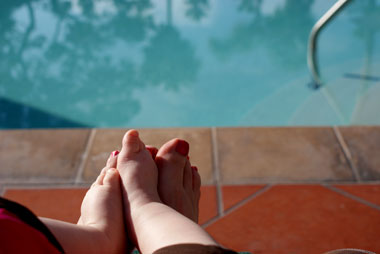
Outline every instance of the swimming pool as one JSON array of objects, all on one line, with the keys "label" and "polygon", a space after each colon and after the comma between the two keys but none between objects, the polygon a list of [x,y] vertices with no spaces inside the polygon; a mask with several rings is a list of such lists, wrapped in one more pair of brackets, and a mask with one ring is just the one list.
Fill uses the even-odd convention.
[{"label": "swimming pool", "polygon": [[320,34],[318,44],[319,65],[324,85],[324,89],[312,90],[307,84],[311,81],[306,62],[307,43],[310,30],[316,21],[335,1],[327,0],[230,1],[226,0],[144,0],[140,1],[106,0],[91,1],[67,0],[50,1],[46,0],[22,1],[8,1],[0,2],[0,128],[97,127],[169,127],[198,126],[263,126],[380,124],[380,0],[352,1]]}]

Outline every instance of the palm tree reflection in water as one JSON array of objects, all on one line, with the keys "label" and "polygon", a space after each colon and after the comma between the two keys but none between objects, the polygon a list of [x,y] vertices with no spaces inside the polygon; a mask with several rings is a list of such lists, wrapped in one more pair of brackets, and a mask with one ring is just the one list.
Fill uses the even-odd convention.
[{"label": "palm tree reflection in water", "polygon": [[[181,36],[179,32],[171,22],[164,24],[155,24],[151,13],[154,7],[150,0],[135,1],[119,0],[107,1],[112,10],[100,14],[94,1],[90,0],[69,1],[56,0],[7,0],[0,3],[0,97],[17,98],[19,107],[28,107],[27,104],[46,109],[57,116],[45,113],[37,127],[49,127],[49,116],[56,117],[63,111],[70,114],[66,117],[77,120],[79,125],[96,125],[119,126],[127,123],[130,118],[137,114],[140,108],[139,100],[132,96],[134,90],[142,87],[163,85],[168,89],[177,90],[180,86],[189,85],[196,79],[200,61],[195,58],[193,46]],[[19,111],[10,112],[11,107],[1,107],[0,127],[20,128],[26,125],[20,122],[11,126],[5,124],[13,117],[19,120],[20,116],[15,116]],[[202,15],[197,3],[208,4],[204,1],[189,1],[189,16],[200,20]],[[137,53],[131,52],[142,45],[143,63],[139,64]],[[115,114],[115,108],[123,105],[123,110]],[[168,9],[171,9],[171,1],[167,1]],[[102,122],[105,115],[107,117],[106,122]],[[48,23],[44,23],[49,15]],[[23,121],[30,121],[26,117]]]}]

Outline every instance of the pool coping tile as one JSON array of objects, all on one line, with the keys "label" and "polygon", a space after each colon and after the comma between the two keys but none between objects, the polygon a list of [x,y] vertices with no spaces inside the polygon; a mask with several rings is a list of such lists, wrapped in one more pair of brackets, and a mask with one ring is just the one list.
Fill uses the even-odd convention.
[{"label": "pool coping tile", "polygon": [[312,182],[355,181],[352,171],[333,130],[332,127],[237,127],[235,128],[217,128],[217,135],[218,163],[221,176],[221,182],[224,184],[243,184]]},{"label": "pool coping tile", "polygon": [[[138,129],[142,138],[147,144],[159,146],[171,138],[178,137],[190,141],[190,159],[192,164],[198,166],[204,185],[216,184],[218,200],[222,198],[221,185],[226,184],[320,183],[380,182],[380,159],[374,155],[380,148],[380,126],[321,127],[244,127],[160,128],[154,129],[146,128]],[[72,129],[0,130],[0,137],[4,137],[0,146],[0,150],[6,151],[0,160],[3,167],[0,171],[0,187],[20,184],[31,185],[60,185],[71,184],[82,185],[91,183],[105,163],[111,151],[120,149],[122,136],[128,128],[83,129]],[[14,165],[18,171],[7,169]],[[50,165],[42,169],[36,165]],[[218,211],[222,212],[223,208],[219,205]]]},{"label": "pool coping tile", "polygon": [[380,180],[380,158],[377,154],[380,149],[380,126],[352,126],[346,127],[342,126],[337,128],[337,129],[341,135],[346,147],[346,152],[347,156],[351,161],[352,166],[355,171],[357,175],[358,181],[374,181]]},{"label": "pool coping tile", "polygon": [[2,166],[0,170],[1,179],[0,184],[21,183],[29,184],[38,183],[49,183],[53,182],[66,183],[74,182],[77,172],[77,168],[82,159],[82,153],[85,147],[90,131],[89,129],[38,129],[36,130],[4,130],[0,131],[0,136],[1,140],[0,147],[0,159]]},{"label": "pool coping tile", "polygon": [[[199,172],[202,178],[202,184],[208,185],[214,183],[212,150],[211,133],[210,128],[162,128],[160,129],[138,129],[141,138],[146,145],[151,145],[158,148],[166,142],[174,138],[180,138],[184,139],[190,143],[190,150],[189,155],[191,163],[199,168]],[[121,141],[123,136],[128,129],[95,129],[88,152],[86,160],[83,165],[83,169],[79,170],[81,176],[77,178],[77,182],[92,182],[97,176],[100,171],[104,166],[107,159],[112,151],[121,149]]]}]

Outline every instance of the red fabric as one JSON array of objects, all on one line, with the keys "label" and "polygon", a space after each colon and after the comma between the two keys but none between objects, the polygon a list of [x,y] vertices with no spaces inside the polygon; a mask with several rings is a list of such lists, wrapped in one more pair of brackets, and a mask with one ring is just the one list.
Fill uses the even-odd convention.
[{"label": "red fabric", "polygon": [[10,213],[4,209],[0,208],[0,253],[37,253],[60,253],[48,240],[42,233],[18,219],[17,216]]}]

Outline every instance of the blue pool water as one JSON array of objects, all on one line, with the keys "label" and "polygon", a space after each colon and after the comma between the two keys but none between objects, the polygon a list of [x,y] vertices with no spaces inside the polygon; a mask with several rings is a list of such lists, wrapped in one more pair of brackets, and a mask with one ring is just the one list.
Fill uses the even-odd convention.
[{"label": "blue pool water", "polygon": [[307,44],[310,30],[319,17],[331,7],[335,0],[278,0],[274,1],[246,0],[143,0],[139,1],[121,0],[29,0],[1,0],[0,5],[0,128],[99,127],[172,127],[195,126],[264,126],[380,124],[380,0],[354,0],[321,32],[318,42],[318,61],[324,85],[323,89],[314,90],[307,86],[311,81],[306,62]]}]

